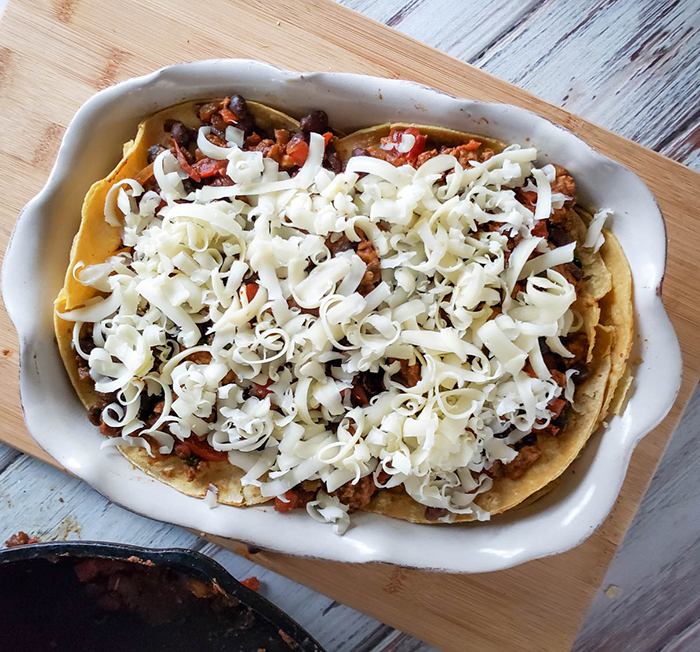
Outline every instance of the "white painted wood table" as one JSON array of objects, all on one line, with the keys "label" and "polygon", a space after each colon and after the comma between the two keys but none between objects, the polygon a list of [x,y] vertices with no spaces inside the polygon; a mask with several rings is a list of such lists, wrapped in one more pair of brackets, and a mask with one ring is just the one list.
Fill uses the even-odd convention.
[{"label": "white painted wood table", "polygon": [[[697,0],[461,0],[343,0],[344,4],[692,167],[700,170],[700,5]],[[700,391],[696,394],[664,457],[635,520],[596,597],[575,646],[575,651],[691,652],[700,648],[700,449],[694,440],[700,426]],[[193,548],[211,556],[240,578],[256,575],[261,580],[261,592],[299,621],[330,651],[427,651],[433,648],[180,529],[139,517],[105,500],[84,483],[0,443],[0,543],[21,528],[43,541],[70,539],[115,541],[147,546]]]}]

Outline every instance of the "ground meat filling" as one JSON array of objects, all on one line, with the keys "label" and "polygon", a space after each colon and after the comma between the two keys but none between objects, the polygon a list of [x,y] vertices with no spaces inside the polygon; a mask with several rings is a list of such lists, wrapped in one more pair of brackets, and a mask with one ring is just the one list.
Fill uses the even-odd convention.
[{"label": "ground meat filling", "polygon": [[[221,101],[205,103],[196,108],[198,118],[212,130],[205,138],[219,147],[227,147],[226,128],[232,126],[244,132],[243,150],[260,152],[293,177],[305,162],[309,151],[310,133],[321,134],[325,140],[324,166],[338,174],[344,167],[336,152],[337,139],[330,128],[328,117],[323,111],[315,111],[301,119],[299,133],[277,128],[270,134],[258,126],[244,99],[235,94]],[[214,160],[204,155],[197,145],[197,131],[174,119],[164,123],[165,142],[152,145],[147,152],[147,165],[136,177],[146,190],[159,190],[153,171],[153,161],[168,148],[189,177],[184,183],[188,191],[208,185],[233,185],[226,173],[227,161]],[[431,138],[412,127],[403,130],[392,129],[379,145],[354,148],[352,156],[376,156],[396,166],[407,164],[417,168],[440,154],[453,155],[463,168],[489,160],[495,153],[482,142],[474,139],[458,145],[447,146],[431,142]],[[557,436],[567,427],[571,405],[562,396],[549,402],[552,418],[546,426],[536,429],[512,446],[518,455],[509,464],[497,460],[487,472],[492,477],[519,480],[542,455],[538,442],[544,437]],[[573,209],[576,202],[576,183],[565,168],[556,165],[552,193],[561,193],[567,198],[562,207],[554,210],[549,220],[541,220],[534,226],[533,234],[546,240],[553,249],[574,242],[572,234],[577,223]],[[542,338],[540,344],[544,361],[555,382],[562,388],[566,387],[568,370],[574,370],[573,381],[577,386],[588,378],[587,358],[589,342],[585,333],[578,332],[562,339],[564,345],[574,356],[565,359],[549,350]],[[365,297],[381,283],[381,265],[377,249],[364,231],[356,227],[357,241],[350,240],[345,234],[329,236],[326,245],[332,257],[352,250],[367,266],[357,291]],[[192,435],[185,441],[176,443],[169,457],[156,453],[156,459],[175,457],[182,461],[183,472],[188,482],[207,471],[211,463],[228,460],[227,453],[214,450],[207,441]],[[344,397],[354,406],[367,407],[373,397],[385,391],[384,372],[363,372],[356,375]],[[354,484],[350,482],[330,493],[351,511],[365,509],[378,489],[369,474]],[[321,480],[303,482],[274,500],[274,510],[284,512],[306,507],[322,487]],[[109,426],[104,421],[104,407],[114,400],[113,396],[103,395],[88,411],[89,419],[105,437],[121,437],[121,428]],[[391,379],[409,389],[421,381],[421,364],[417,361],[389,359],[390,365],[399,361],[399,368]],[[145,429],[152,427],[164,411],[162,395],[149,396],[144,390],[139,411]],[[580,260],[575,260],[555,268],[576,287],[583,276]],[[528,210],[535,211],[537,193],[516,188],[516,197]],[[88,361],[77,354],[77,373],[80,380],[92,382]],[[200,366],[209,364],[213,358],[207,351],[192,353],[184,359]],[[254,385],[245,390],[247,396],[255,396],[262,400],[270,394],[268,385]],[[426,520],[436,521],[447,515],[447,510],[429,507],[425,511]],[[257,291],[257,275],[243,281],[250,301]],[[89,330],[79,342],[86,355],[95,347]],[[288,302],[290,308],[318,317],[318,310],[301,309],[291,297]],[[516,236],[509,238],[506,260],[522,237]],[[236,374],[230,371],[220,383],[224,385],[237,382]],[[499,224],[485,223],[480,230],[498,231]],[[207,341],[208,323],[202,325],[202,344]],[[532,376],[537,376],[528,361],[523,370]],[[412,138],[408,152],[403,142],[406,135]],[[382,470],[378,481],[381,485],[389,476]],[[521,282],[514,288],[514,295],[525,288]],[[215,421],[217,416],[215,408],[206,421]],[[507,438],[507,432],[495,436]],[[542,255],[536,251],[530,257]]]},{"label": "ground meat filling", "polygon": [[[294,175],[305,162],[309,151],[309,134],[313,132],[321,133],[326,141],[324,165],[336,173],[343,169],[336,152],[337,139],[329,128],[327,115],[321,111],[315,111],[301,120],[301,132],[292,135],[287,129],[274,129],[271,134],[259,127],[244,98],[235,94],[219,102],[209,102],[196,107],[197,116],[202,124],[212,128],[206,138],[216,146],[227,147],[226,130],[230,125],[244,132],[244,151],[261,151],[264,158],[270,158],[276,161],[281,169]],[[177,120],[167,120],[164,124],[165,142],[152,145],[147,152],[148,165],[135,178],[148,190],[159,190],[153,173],[152,164],[156,157],[168,148],[176,158],[181,167],[190,177],[184,181],[186,190],[190,191],[206,185],[219,186],[233,185],[233,181],[226,174],[227,160],[217,160],[206,157],[197,146],[197,129],[189,127]]]},{"label": "ground meat filling", "polygon": [[360,478],[356,485],[351,482],[347,483],[329,494],[338,498],[340,502],[348,506],[348,511],[351,512],[363,509],[368,505],[372,497],[376,493],[377,488],[371,475]]},{"label": "ground meat filling", "polygon": [[[483,162],[491,158],[494,154],[493,150],[484,146],[482,142],[472,139],[467,143],[454,146],[449,146],[432,143],[430,137],[420,133],[417,128],[409,127],[404,130],[392,129],[388,136],[382,138],[379,146],[373,145],[353,151],[353,156],[360,155],[367,155],[383,159],[396,166],[408,164],[417,168],[429,160],[441,154],[454,156],[463,168],[469,167],[471,161],[478,162]],[[405,134],[414,138],[412,148],[405,152],[402,143]]]},{"label": "ground meat filling", "polygon": [[364,297],[377,287],[381,281],[381,269],[379,256],[373,244],[362,230],[355,226],[355,232],[360,238],[359,242],[353,242],[343,233],[337,240],[333,240],[329,237],[326,241],[326,245],[333,257],[345,251],[354,250],[358,256],[366,264],[366,270],[357,290]]},{"label": "ground meat filling", "polygon": [[357,291],[364,297],[377,287],[381,281],[381,271],[378,253],[369,239],[365,237],[359,244],[357,248],[357,255],[366,265],[366,270]]},{"label": "ground meat filling", "polygon": [[421,380],[421,367],[418,362],[410,363],[405,359],[400,359],[400,371],[393,376],[393,379],[408,388],[413,387]]},{"label": "ground meat filling", "polygon": [[519,480],[525,473],[540,457],[542,453],[537,444],[521,446],[515,459],[506,464],[498,460],[489,468],[489,473],[493,478],[506,477],[512,480]]},{"label": "ground meat filling", "polygon": [[305,508],[308,503],[316,498],[316,491],[306,491],[300,487],[297,487],[286,492],[283,499],[279,497],[275,497],[274,502],[274,510],[283,513],[300,508]]},{"label": "ground meat filling", "polygon": [[357,407],[365,407],[369,405],[371,398],[385,391],[382,373],[374,373],[368,371],[361,372],[353,378],[353,384],[350,397],[353,405]]},{"label": "ground meat filling", "polygon": [[[366,508],[373,496],[378,490],[371,475],[362,477],[355,485],[350,481],[329,494],[337,498],[342,504],[347,505],[349,513]],[[279,512],[286,512],[300,508],[305,508],[308,503],[316,498],[316,494],[321,488],[321,481],[307,481],[285,493],[284,500],[277,496],[274,501],[274,509]]]}]

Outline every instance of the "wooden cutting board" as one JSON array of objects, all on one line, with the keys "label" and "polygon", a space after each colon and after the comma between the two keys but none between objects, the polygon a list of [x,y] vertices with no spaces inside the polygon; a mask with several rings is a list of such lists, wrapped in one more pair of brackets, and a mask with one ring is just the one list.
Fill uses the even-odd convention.
[{"label": "wooden cutting board", "polygon": [[[571,552],[496,573],[467,576],[435,574],[381,565],[357,566],[292,558],[277,554],[250,551],[230,540],[215,540],[276,571],[447,650],[530,651],[566,650],[571,646],[584,613],[637,508],[669,438],[700,376],[700,340],[695,336],[700,318],[699,237],[700,175],[510,85],[327,0],[211,1],[205,4],[181,1],[95,0],[11,0],[0,24],[0,188],[0,246],[3,252],[20,209],[44,184],[64,131],[74,112],[92,93],[115,82],[175,62],[217,57],[253,57],[292,69],[345,71],[416,80],[463,97],[521,105],[563,125],[603,152],[635,170],[655,192],[668,224],[669,254],[664,299],[679,336],[684,353],[685,373],[680,396],[666,421],[643,440],[635,452],[621,496],[608,520],[586,543]],[[51,462],[25,431],[18,396],[16,338],[6,313],[0,310],[0,440]]]}]

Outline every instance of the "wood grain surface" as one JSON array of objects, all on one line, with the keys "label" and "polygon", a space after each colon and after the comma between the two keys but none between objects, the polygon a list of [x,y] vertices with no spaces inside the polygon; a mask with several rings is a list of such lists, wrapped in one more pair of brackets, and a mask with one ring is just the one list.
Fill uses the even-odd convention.
[{"label": "wood grain surface", "polygon": [[[196,26],[167,47],[152,35],[183,31],[172,7],[137,7],[126,15],[122,7],[65,2],[39,5],[11,4],[0,25],[0,95],[5,100],[0,115],[0,151],[4,153],[1,237],[6,241],[17,208],[43,184],[64,128],[75,109],[94,89],[169,62],[213,56],[253,56],[293,68],[347,70],[415,79],[467,96],[525,104],[573,128],[593,144],[638,168],[652,185],[660,173],[671,188],[687,185],[689,193],[657,192],[670,223],[671,262],[664,294],[686,348],[685,397],[691,392],[699,372],[697,343],[692,336],[697,321],[698,269],[686,244],[698,212],[689,215],[686,202],[698,204],[698,180],[678,165],[658,165],[653,155],[521,92],[324,2],[230,5],[211,3],[218,16],[230,15],[240,33],[234,42]],[[581,3],[573,13],[571,2],[505,2],[479,15],[455,10],[453,4],[416,2],[354,3],[359,9],[394,13],[374,16],[533,90],[548,89],[547,97],[603,121],[630,136],[692,162],[697,151],[697,83],[697,66],[682,65],[684,46],[693,35],[684,28],[698,18],[681,3],[670,3],[662,12],[651,2],[630,26],[631,3]],[[667,438],[668,429],[649,436],[634,455],[629,481],[613,515],[590,542],[571,553],[502,573],[466,579],[372,566],[358,569],[257,553],[255,559],[449,649],[566,649],[571,643],[583,611],[636,507]],[[16,347],[4,320],[1,338],[4,401],[0,402],[1,437],[24,433],[15,397]],[[0,483],[7,479],[7,490],[17,491],[17,479],[36,462],[8,453],[0,458]],[[378,627],[375,641],[392,649],[410,649],[408,640]],[[512,626],[495,632],[483,629],[495,610],[509,615]],[[448,34],[436,16],[453,15]],[[27,108],[38,87],[42,90],[41,103]],[[474,38],[463,37],[473,23],[481,26]],[[20,118],[8,108],[21,103],[26,108]],[[596,650],[599,642],[586,643],[586,629],[581,644]],[[127,33],[133,37],[127,46],[117,46]],[[583,49],[587,65],[574,65]],[[19,171],[26,184],[11,183]],[[592,71],[605,69],[605,83]],[[368,650],[374,643],[355,639]],[[586,74],[598,85],[591,90]],[[51,110],[42,102],[49,93]]]}]

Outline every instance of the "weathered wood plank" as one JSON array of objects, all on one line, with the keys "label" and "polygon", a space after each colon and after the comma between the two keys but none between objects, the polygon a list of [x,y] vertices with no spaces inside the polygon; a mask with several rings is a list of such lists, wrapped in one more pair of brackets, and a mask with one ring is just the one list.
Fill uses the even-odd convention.
[{"label": "weathered wood plank", "polygon": [[474,63],[491,73],[504,78],[578,114],[652,148],[657,148],[700,118],[700,88],[696,82],[700,71],[700,61],[696,55],[700,46],[700,14],[691,2],[653,2],[586,0],[582,2],[546,2],[503,41]]},{"label": "weathered wood plank", "polygon": [[544,0],[502,0],[498,2],[455,2],[451,0],[385,0],[378,2],[371,0],[340,0],[341,4],[361,12],[365,15],[388,25],[410,36],[470,63],[477,62],[520,24],[524,23],[542,4]]},{"label": "weathered wood plank", "polygon": [[23,530],[43,541],[78,539],[116,541],[137,545],[163,547],[190,547],[198,541],[196,536],[178,527],[155,523],[109,502],[87,485],[74,477],[26,455],[21,455],[7,466],[0,476],[0,544],[18,530]]},{"label": "weathered wood plank", "polygon": [[0,443],[0,474],[14,461],[22,454],[13,448],[1,442]]},{"label": "weathered wood plank", "polygon": [[639,2],[635,0],[531,0],[520,2],[507,0],[496,3],[392,0],[380,3],[369,0],[342,0],[342,4],[360,11],[405,33],[530,91],[543,98],[649,147],[660,148],[700,121],[700,56],[700,13],[694,0],[663,2]]},{"label": "weathered wood plank", "polygon": [[[461,51],[446,45],[455,38],[457,14],[469,14],[460,3],[440,4],[440,25],[425,20],[420,3],[387,2],[377,3],[348,0],[343,2],[379,20],[392,20],[395,28],[464,59],[620,133],[655,148],[694,169],[700,169],[700,142],[699,87],[691,81],[700,77],[698,13],[692,2],[650,3],[615,2],[611,3],[539,2],[519,26],[506,19],[501,31],[503,38],[480,56],[472,57],[467,45]],[[698,631],[682,629],[700,618],[696,591],[686,590],[698,584],[700,522],[691,502],[700,492],[700,451],[693,441],[700,428],[700,393],[696,393],[686,418],[671,442],[643,504],[593,604],[576,645],[576,650],[620,649],[657,650],[665,642],[673,650],[695,649]],[[620,584],[622,595],[613,601],[602,591],[606,586]],[[687,572],[689,581],[680,592],[678,578]],[[479,3],[475,11],[492,12],[490,3]]]},{"label": "weathered wood plank", "polygon": [[[700,448],[697,444],[697,434],[700,429],[700,389],[698,389],[682,421],[672,439],[635,519],[607,573],[605,580],[592,605],[574,648],[575,652],[593,652],[601,649],[647,651],[658,650],[675,640],[686,640],[683,633],[700,621],[700,520],[697,513],[700,500]],[[691,646],[674,649],[694,650],[699,648]]]}]

